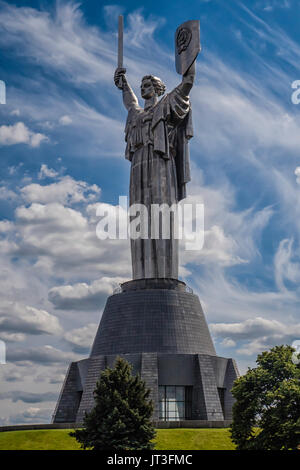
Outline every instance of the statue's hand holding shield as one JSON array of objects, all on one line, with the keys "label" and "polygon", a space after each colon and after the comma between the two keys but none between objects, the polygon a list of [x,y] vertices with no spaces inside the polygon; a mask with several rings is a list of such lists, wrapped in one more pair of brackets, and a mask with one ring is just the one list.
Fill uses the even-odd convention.
[{"label": "statue's hand holding shield", "polygon": [[176,71],[181,75],[185,75],[188,70],[192,65],[195,61],[201,49],[200,42],[200,24],[199,20],[192,20],[184,23],[180,25],[177,29],[175,33],[175,55]]}]

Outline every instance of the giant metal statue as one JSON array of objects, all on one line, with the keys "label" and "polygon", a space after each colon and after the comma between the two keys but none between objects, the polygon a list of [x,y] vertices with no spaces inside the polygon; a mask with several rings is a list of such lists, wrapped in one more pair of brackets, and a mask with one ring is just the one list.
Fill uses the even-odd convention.
[{"label": "giant metal statue", "polygon": [[[123,101],[128,113],[125,131],[126,149],[126,157],[131,163],[130,186],[130,195],[129,200],[130,206],[134,204],[142,204],[147,208],[149,233],[154,222],[151,218],[151,205],[156,204],[166,204],[170,207],[186,197],[186,184],[190,179],[188,141],[193,135],[191,109],[189,94],[194,82],[195,74],[195,61],[200,49],[200,36],[199,21],[187,21],[177,28],[175,35],[175,47],[176,69],[182,76],[182,81],[174,90],[159,99],[165,92],[165,86],[161,79],[152,75],[147,75],[142,78],[141,85],[141,96],[145,100],[144,109],[140,106],[136,97],[125,76],[126,70],[123,66],[123,17],[119,16],[118,66],[114,76],[115,84],[123,92]],[[174,223],[173,219],[169,239],[164,239],[161,234],[155,239],[150,236],[131,239],[131,247],[133,279],[150,278],[178,278],[178,241],[174,234]]]}]

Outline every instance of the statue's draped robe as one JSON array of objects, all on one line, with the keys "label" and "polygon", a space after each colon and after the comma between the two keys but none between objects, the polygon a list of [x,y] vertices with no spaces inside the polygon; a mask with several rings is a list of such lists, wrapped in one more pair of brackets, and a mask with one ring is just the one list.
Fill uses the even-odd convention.
[{"label": "statue's draped robe", "polygon": [[190,104],[188,96],[183,95],[180,85],[160,100],[155,106],[143,109],[137,105],[133,105],[129,110],[125,131],[126,149],[126,158],[131,161],[130,188],[130,207],[134,204],[143,204],[147,209],[148,215],[146,219],[141,217],[141,232],[145,235],[136,239],[131,239],[131,248],[133,275],[133,279],[150,278],[178,278],[178,240],[174,238],[174,224],[176,220],[172,220],[169,239],[163,239],[161,232],[158,239],[151,239],[151,223],[154,227],[154,220],[151,216],[151,204],[166,204],[170,207],[178,202],[186,196],[185,185],[190,179],[188,144],[188,140],[193,135]]}]

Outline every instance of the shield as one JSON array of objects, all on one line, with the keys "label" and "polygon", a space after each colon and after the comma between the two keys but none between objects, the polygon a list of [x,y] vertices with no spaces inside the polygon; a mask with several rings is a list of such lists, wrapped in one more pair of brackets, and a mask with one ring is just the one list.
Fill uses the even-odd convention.
[{"label": "shield", "polygon": [[177,29],[175,33],[175,56],[176,70],[179,74],[184,75],[190,66],[192,65],[201,49],[200,42],[200,20],[192,20],[181,24]]}]

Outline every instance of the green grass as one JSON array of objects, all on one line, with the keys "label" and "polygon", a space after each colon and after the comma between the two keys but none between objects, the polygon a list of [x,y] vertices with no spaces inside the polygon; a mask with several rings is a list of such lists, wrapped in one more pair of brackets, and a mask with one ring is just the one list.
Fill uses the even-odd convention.
[{"label": "green grass", "polygon": [[[229,429],[158,429],[157,433],[155,449],[160,450],[233,450],[235,447],[230,438]],[[65,429],[60,430],[32,430],[18,431],[0,432],[0,450],[79,450],[80,447],[75,438],[68,436],[71,430]]]},{"label": "green grass", "polygon": [[202,428],[194,429],[186,429],[183,428],[179,429],[161,429],[157,430],[156,449],[159,450],[234,450],[235,446],[232,442],[230,436],[229,429],[206,429]]},{"label": "green grass", "polygon": [[59,430],[32,430],[16,431],[0,432],[0,450],[76,450],[80,449],[80,446],[75,439],[69,436],[70,429],[61,429]]}]

